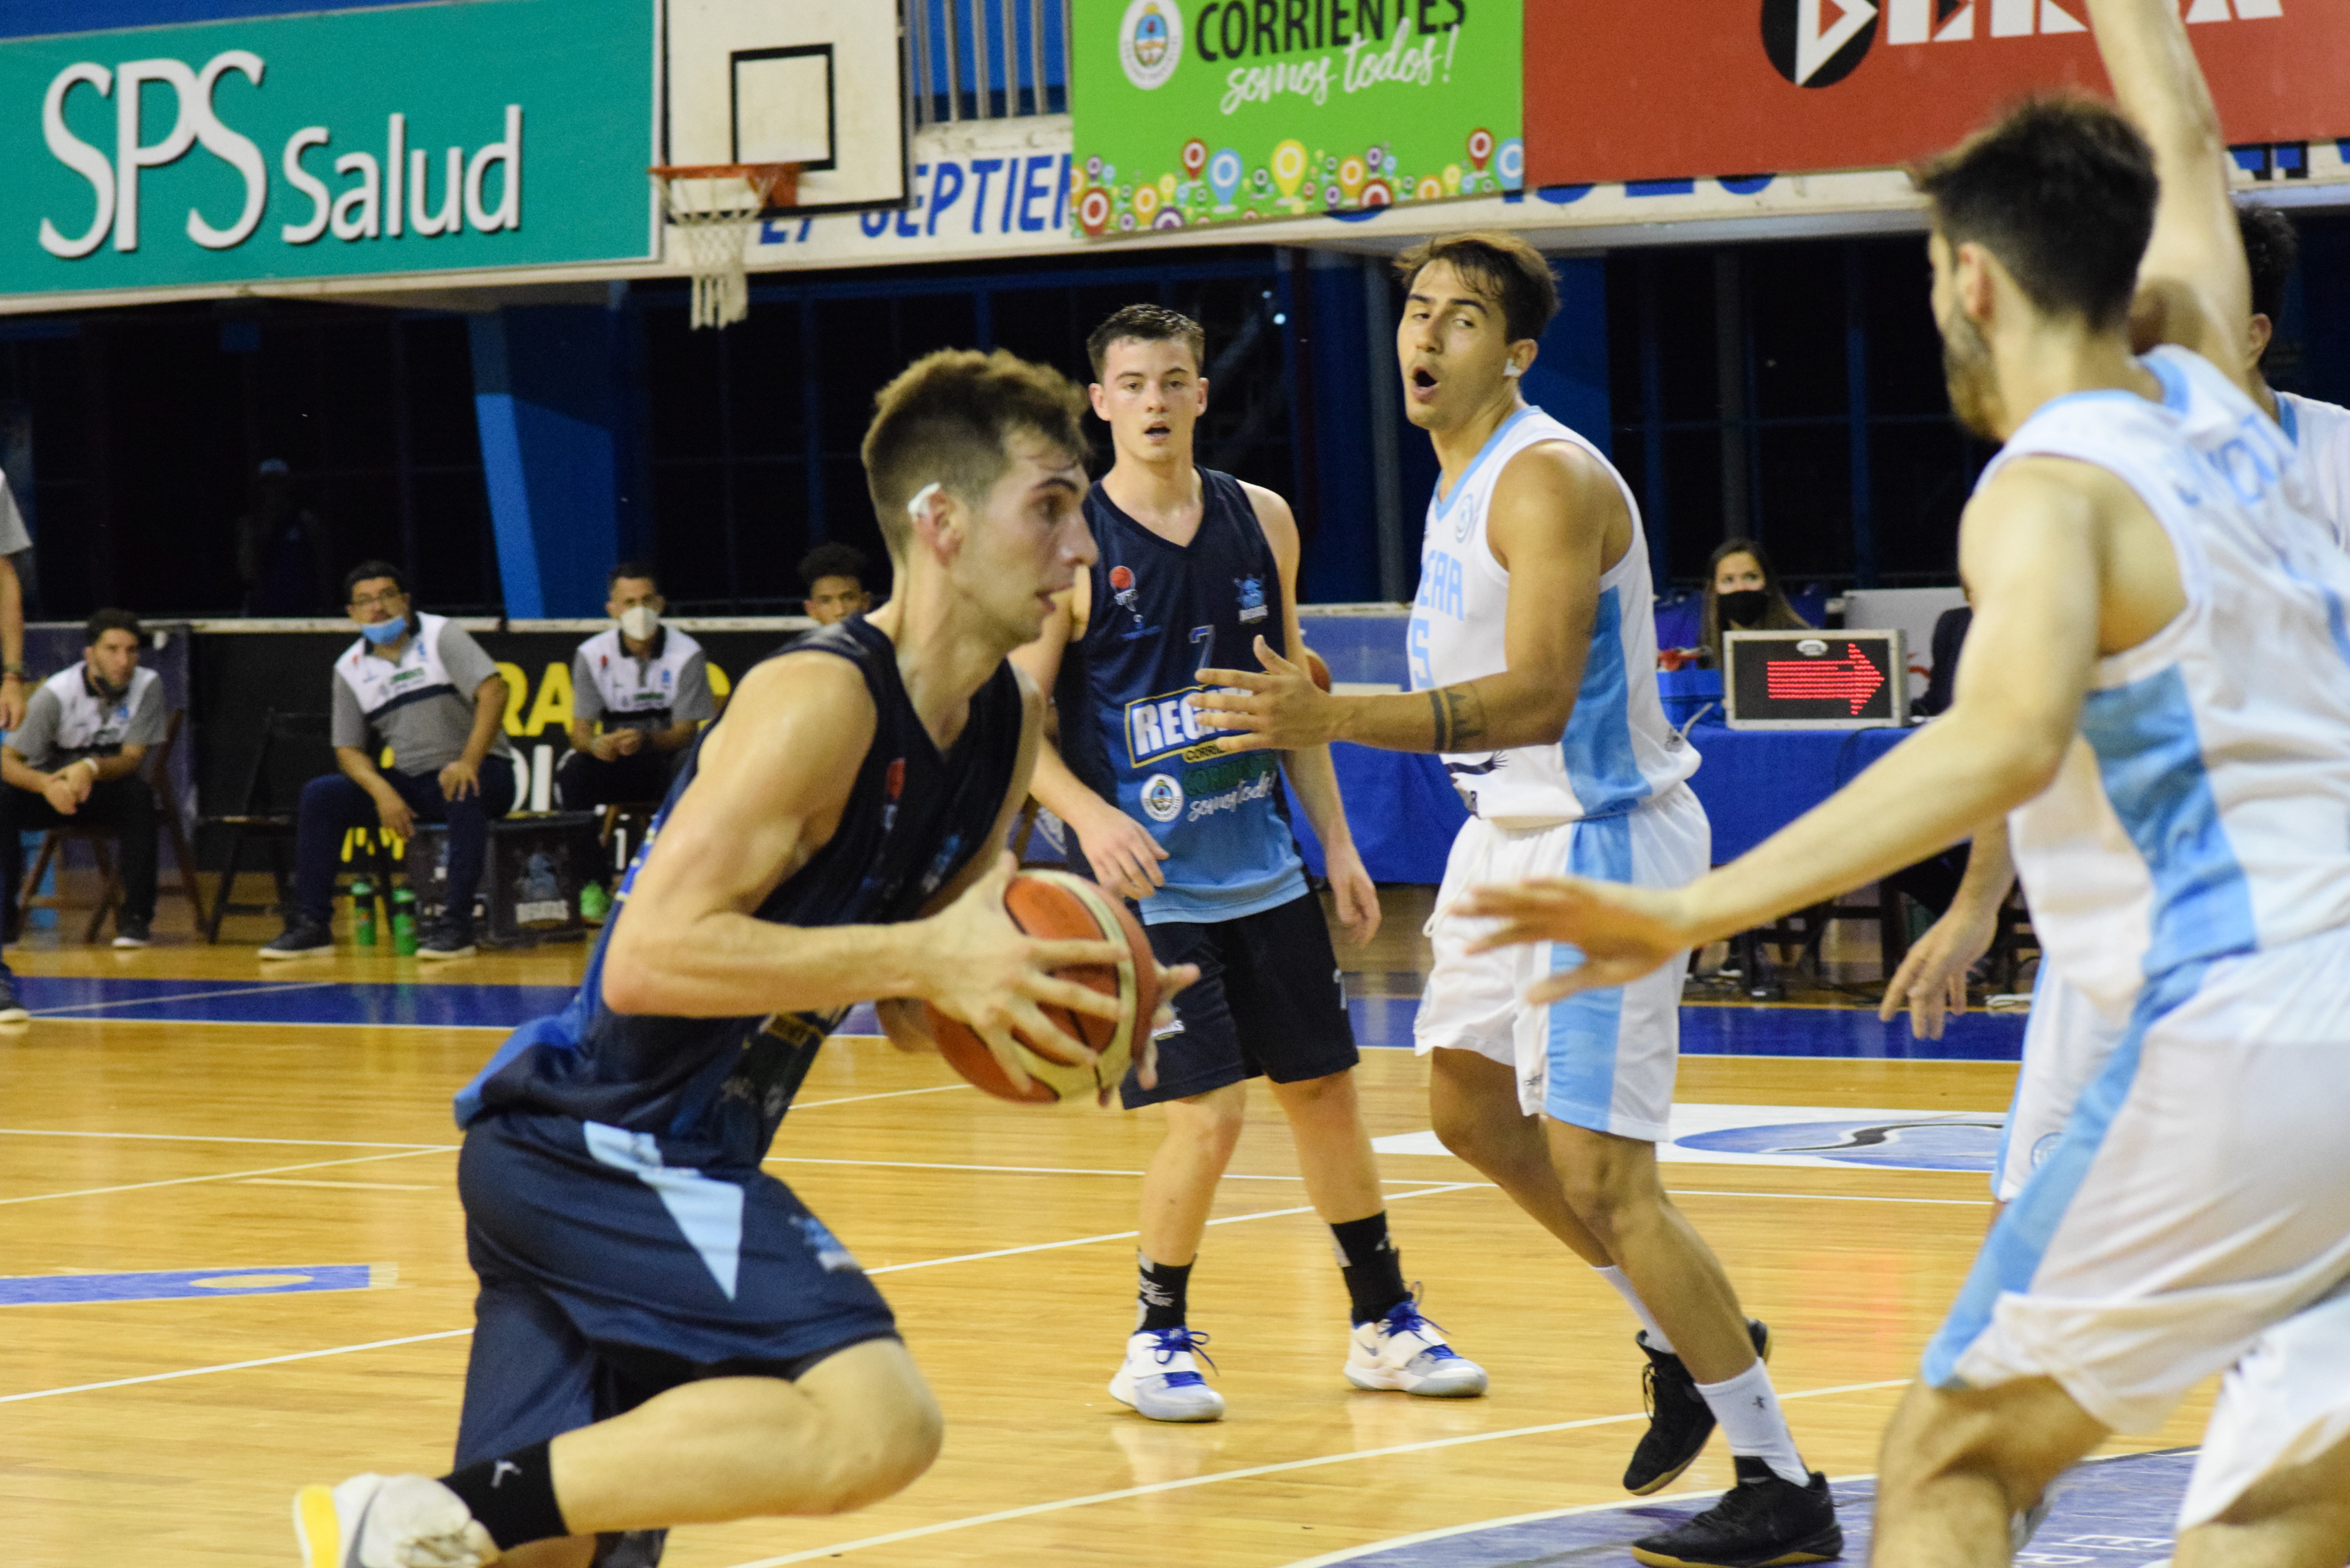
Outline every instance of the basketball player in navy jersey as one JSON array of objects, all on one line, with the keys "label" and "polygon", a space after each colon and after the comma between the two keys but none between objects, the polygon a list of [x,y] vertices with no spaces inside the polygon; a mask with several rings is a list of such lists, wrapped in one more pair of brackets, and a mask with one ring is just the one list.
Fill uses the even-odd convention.
[{"label": "basketball player in navy jersey", "polygon": [[1040,1013],[1042,1002],[1114,1015],[1115,1002],[1047,972],[1065,963],[1118,961],[1123,943],[1030,940],[1003,913],[1008,822],[1025,796],[1045,703],[1003,656],[1035,636],[1053,599],[1096,555],[1084,522],[1082,399],[1066,379],[1003,354],[943,351],[919,361],[882,391],[862,454],[899,589],[883,610],[822,629],[751,671],[681,770],[569,1010],[518,1029],[457,1102],[466,1136],[458,1176],[480,1293],[455,1469],[445,1477],[363,1475],[296,1499],[306,1568],[565,1568],[654,1560],[668,1525],[853,1510],[897,1491],[923,1472],[939,1449],[941,1418],[883,1301],[847,1248],[760,1164],[818,1047],[857,1001],[877,996],[892,1038],[921,1045],[920,1002],[974,1026],[1018,1083],[1011,1031],[1070,1062],[1088,1054]]},{"label": "basketball player in navy jersey", "polygon": [[1562,1006],[1525,1002],[1529,983],[1578,961],[1573,948],[1480,953],[1458,903],[1478,882],[1565,871],[1644,888],[1673,888],[1704,874],[1711,828],[1686,781],[1699,761],[1665,720],[1657,690],[1653,597],[1638,511],[1626,482],[1589,441],[1525,401],[1518,388],[1559,305],[1548,262],[1513,234],[1469,234],[1426,241],[1397,262],[1409,293],[1396,346],[1409,419],[1430,433],[1442,472],[1429,509],[1410,638],[1411,692],[1357,696],[1323,694],[1297,665],[1260,639],[1252,670],[1232,658],[1198,674],[1209,719],[1243,733],[1220,742],[1230,753],[1315,746],[1333,740],[1440,754],[1472,814],[1454,843],[1431,929],[1434,954],[1414,1032],[1430,1064],[1430,1111],[1438,1135],[1600,1274],[1638,1318],[1652,1417],[1623,1479],[1636,1495],[1653,1494],[1686,1470],[1720,1424],[1739,1482],[1717,1508],[1635,1544],[1642,1563],[1727,1567],[1825,1561],[1843,1542],[1825,1479],[1802,1462],[1764,1366],[1768,1329],[1746,1317],[1721,1264],[1661,1187],[1655,1145],[1668,1135],[1679,1035],[1679,973],[1676,969]]},{"label": "basketball player in navy jersey", "polygon": [[1380,919],[1377,893],[1352,843],[1327,748],[1222,759],[1193,711],[1198,667],[1258,636],[1286,650],[1300,647],[1295,590],[1300,536],[1281,496],[1196,464],[1192,433],[1208,399],[1202,328],[1172,309],[1134,305],[1114,314],[1091,334],[1092,409],[1111,427],[1116,463],[1085,503],[1098,556],[1017,660],[1056,698],[1059,744],[1040,750],[1034,793],[1076,831],[1086,860],[1106,886],[1136,900],[1160,961],[1199,965],[1203,978],[1177,1003],[1174,1029],[1160,1039],[1157,1086],[1128,1078],[1125,1105],[1163,1104],[1168,1131],[1144,1180],[1137,1322],[1109,1392],[1152,1420],[1213,1421],[1224,1402],[1198,1372],[1187,1287],[1216,1188],[1243,1128],[1248,1079],[1265,1075],[1291,1127],[1310,1200],[1331,1230],[1350,1297],[1353,1333],[1344,1375],[1356,1386],[1432,1397],[1475,1397],[1486,1388],[1484,1371],[1452,1350],[1406,1288],[1352,1075],[1358,1059],[1322,905],[1307,886],[1279,792],[1284,767],[1323,846],[1340,923],[1357,944],[1369,940]]}]

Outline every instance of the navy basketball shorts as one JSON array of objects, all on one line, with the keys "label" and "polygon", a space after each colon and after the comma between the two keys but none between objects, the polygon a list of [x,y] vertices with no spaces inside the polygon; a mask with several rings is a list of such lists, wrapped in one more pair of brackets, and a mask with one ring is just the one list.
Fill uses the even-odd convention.
[{"label": "navy basketball shorts", "polygon": [[692,1169],[664,1166],[650,1136],[557,1116],[511,1113],[481,1120],[466,1133],[458,1172],[470,1260],[480,1283],[456,1459],[458,1466],[482,1461],[629,1411],[661,1392],[703,1377],[749,1375],[795,1379],[832,1353],[896,1334],[892,1312],[854,1259],[782,1181],[755,1169]]},{"label": "navy basketball shorts", "polygon": [[1158,1039],[1158,1085],[1145,1090],[1131,1069],[1121,1086],[1121,1102],[1128,1108],[1200,1095],[1262,1075],[1277,1083],[1300,1082],[1347,1071],[1359,1061],[1326,919],[1319,898],[1310,892],[1273,909],[1214,923],[1161,922],[1145,927],[1161,965],[1198,964],[1201,977],[1171,999],[1177,1023]]}]

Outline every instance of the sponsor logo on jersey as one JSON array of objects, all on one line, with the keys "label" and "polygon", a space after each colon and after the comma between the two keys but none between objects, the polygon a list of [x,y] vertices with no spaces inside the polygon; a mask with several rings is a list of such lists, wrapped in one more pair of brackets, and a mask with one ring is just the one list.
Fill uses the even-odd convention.
[{"label": "sponsor logo on jersey", "polygon": [[1239,612],[1238,618],[1244,623],[1263,620],[1269,613],[1265,599],[1262,579],[1254,576],[1235,579],[1238,594]]},{"label": "sponsor logo on jersey", "polygon": [[1145,698],[1126,704],[1125,729],[1130,767],[1139,768],[1157,759],[1213,743],[1218,730],[1201,721],[1194,704],[1201,689],[1195,686],[1179,692]]},{"label": "sponsor logo on jersey", "polygon": [[1133,572],[1126,566],[1120,565],[1112,568],[1108,578],[1114,592],[1114,603],[1128,613],[1134,623],[1133,628],[1122,635],[1124,640],[1132,640],[1155,633],[1157,628],[1148,626],[1137,605],[1139,591]]},{"label": "sponsor logo on jersey", "polygon": [[1153,820],[1163,823],[1175,821],[1182,814],[1185,799],[1181,785],[1171,774],[1162,773],[1152,775],[1144,782],[1139,798],[1144,810]]}]

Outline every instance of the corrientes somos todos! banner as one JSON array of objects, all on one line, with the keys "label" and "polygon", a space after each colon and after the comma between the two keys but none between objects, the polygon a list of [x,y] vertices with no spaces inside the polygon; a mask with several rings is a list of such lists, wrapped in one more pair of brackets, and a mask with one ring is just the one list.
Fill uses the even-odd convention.
[{"label": "corrientes somos todos! banner", "polygon": [[422,273],[642,257],[650,252],[651,8],[642,0],[474,0],[0,41],[0,129],[12,175],[0,203],[0,295],[219,286],[269,279]]},{"label": "corrientes somos todos! banner", "polygon": [[1519,190],[1524,172],[1521,131],[1523,0],[1076,0],[1074,38],[1075,140],[1070,209],[1076,230],[1095,236],[1205,223],[1297,216]]}]

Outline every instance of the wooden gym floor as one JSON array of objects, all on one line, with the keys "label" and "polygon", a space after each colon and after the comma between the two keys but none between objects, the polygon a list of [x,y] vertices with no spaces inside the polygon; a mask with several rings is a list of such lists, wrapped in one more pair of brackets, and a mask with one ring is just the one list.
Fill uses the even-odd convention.
[{"label": "wooden gym floor", "polygon": [[[984,1100],[935,1061],[860,1037],[827,1050],[777,1142],[773,1164],[878,1276],[948,1414],[945,1454],[915,1488],[860,1515],[680,1531],[668,1549],[673,1568],[747,1568],[837,1558],[876,1568],[979,1563],[1291,1565],[1427,1532],[1452,1532],[1409,1562],[1475,1563],[1480,1521],[1627,1502],[1616,1481],[1644,1420],[1630,1324],[1620,1302],[1465,1166],[1440,1153],[1382,1156],[1400,1247],[1431,1314],[1493,1377],[1489,1397],[1457,1403],[1352,1391],[1342,1379],[1347,1298],[1270,1097],[1258,1096],[1193,1282],[1193,1325],[1209,1333],[1230,1415],[1211,1427],[1154,1426],[1122,1409],[1104,1391],[1131,1322],[1132,1231],[1139,1175],[1160,1130],[1154,1114],[1032,1113]],[[442,1001],[574,982],[585,951],[576,947],[419,971],[411,961],[351,956],[265,970],[248,946],[202,948],[168,904],[156,949],[127,955],[36,940],[9,955],[30,992],[79,998],[0,1036],[0,1535],[10,1568],[293,1563],[291,1490],[363,1469],[442,1471],[453,1437],[471,1312],[448,1100],[499,1040],[495,1028],[344,1022],[341,998],[452,986]],[[1872,1472],[1878,1431],[1970,1260],[1990,1209],[1980,1173],[1809,1164],[1670,1164],[1667,1181],[1778,1340],[1773,1372],[1808,1459],[1837,1479]],[[2014,1071],[2003,1062],[1715,1055],[1684,1059],[1679,1098],[1692,1105],[1999,1113]],[[1372,1049],[1359,1074],[1375,1137],[1426,1129],[1421,1066],[1408,1050]],[[1354,963],[1364,991],[1409,992],[1424,896],[1391,899],[1388,935]],[[174,996],[261,998],[285,1015],[268,1023],[171,1018]],[[1731,1476],[1719,1441],[1664,1500],[1717,1492]],[[2201,1395],[2161,1432],[2116,1452],[2191,1444],[2209,1405]],[[1771,1021],[1797,1030],[1851,1018],[1793,1009]],[[2138,1533],[2168,1533],[2158,1508]]]}]

